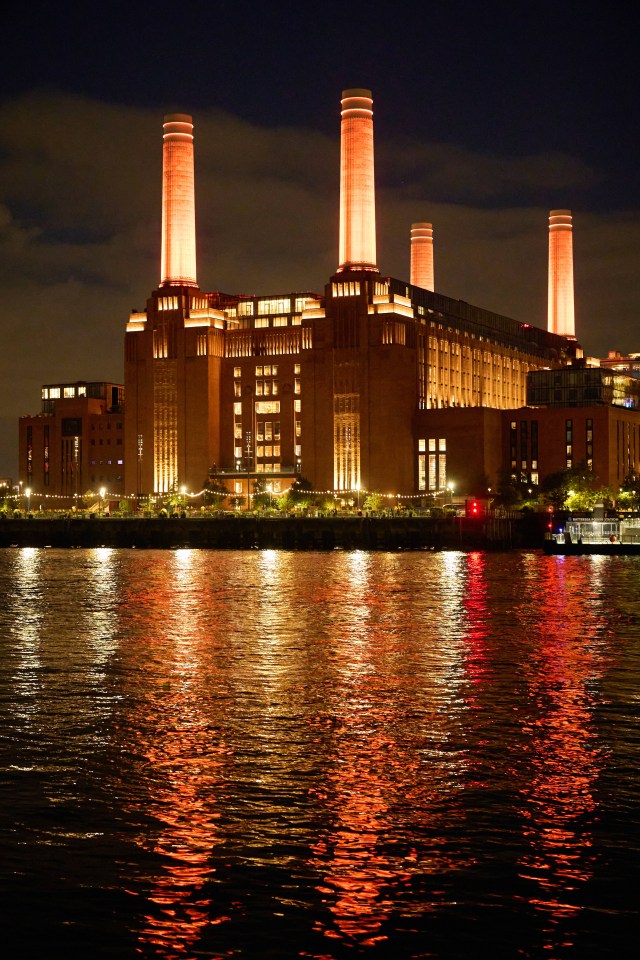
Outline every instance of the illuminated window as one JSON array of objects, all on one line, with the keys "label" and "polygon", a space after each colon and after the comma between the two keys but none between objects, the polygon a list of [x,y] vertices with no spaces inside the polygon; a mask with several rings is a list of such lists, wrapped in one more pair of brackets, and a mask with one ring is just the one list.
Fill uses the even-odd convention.
[{"label": "illuminated window", "polygon": [[241,378],[241,368],[239,367],[234,367],[234,373],[233,371],[234,378]]},{"label": "illuminated window", "polygon": [[263,396],[264,392],[264,382],[260,380],[261,381],[256,381],[256,396]]},{"label": "illuminated window", "polygon": [[52,387],[49,391],[49,398],[52,399],[59,399],[60,397],[60,388],[58,387]]},{"label": "illuminated window", "polygon": [[252,301],[242,301],[238,303],[237,312],[238,316],[252,316],[254,311],[252,306],[254,306]]},{"label": "illuminated window", "polygon": [[257,329],[261,328],[265,328],[269,326],[269,319],[265,317],[263,318],[256,318],[255,323],[255,328]]},{"label": "illuminated window", "polygon": [[264,457],[264,446],[260,444],[258,444],[256,450],[256,455],[259,459]]},{"label": "illuminated window", "polygon": [[236,494],[241,494],[243,491],[243,485],[242,481],[235,481],[235,486],[234,484]]},{"label": "illuminated window", "polygon": [[264,369],[262,365],[260,365],[255,367],[255,375],[258,379],[264,375]]},{"label": "illuminated window", "polygon": [[266,440],[272,440],[273,436],[273,425],[271,421],[265,421],[264,424],[264,435]]},{"label": "illuminated window", "polygon": [[238,416],[242,414],[242,402],[235,402],[233,406],[234,414]]},{"label": "illuminated window", "polygon": [[296,394],[300,394],[301,390],[301,383],[300,379],[295,379],[294,382],[294,393]]},{"label": "illuminated window", "polygon": [[301,434],[301,421],[296,419],[295,424],[295,436],[300,438]]},{"label": "illuminated window", "polygon": [[234,451],[234,455],[237,459],[242,457],[242,447],[240,446],[235,446]]},{"label": "illuminated window", "polygon": [[294,410],[297,414],[301,412],[301,400],[299,399],[295,399],[294,402]]},{"label": "illuminated window", "polygon": [[272,393],[274,396],[278,395],[279,391],[279,384],[277,380],[274,380],[272,384]]},{"label": "illuminated window", "polygon": [[86,386],[84,385],[79,385],[77,389],[77,393],[78,397],[85,397],[86,395]]},{"label": "illuminated window", "polygon": [[257,312],[261,314],[289,313],[291,309],[291,302],[290,298],[272,298],[268,299],[258,300],[257,307]]},{"label": "illuminated window", "polygon": [[274,422],[273,430],[273,434],[274,438],[279,439],[280,437],[280,423],[281,422],[278,421]]},{"label": "illuminated window", "polygon": [[278,317],[273,317],[273,327],[280,327],[287,326],[288,322],[288,318],[285,316]]},{"label": "illuminated window", "polygon": [[235,380],[234,385],[234,396],[239,397],[241,396],[241,383]]},{"label": "illuminated window", "polygon": [[257,414],[271,414],[280,413],[280,401],[275,401],[264,401],[256,402],[255,409]]},{"label": "illuminated window", "polygon": [[294,364],[294,375],[300,375],[301,370],[301,366],[299,363],[295,363],[297,364]]},{"label": "illuminated window", "polygon": [[295,449],[295,456],[297,457],[301,457],[301,446],[300,444],[296,444]]},{"label": "illuminated window", "polygon": [[242,426],[241,422],[234,422],[234,439],[242,439]]},{"label": "illuminated window", "polygon": [[280,457],[280,445],[278,444],[274,444],[273,449],[273,456],[276,457]]}]

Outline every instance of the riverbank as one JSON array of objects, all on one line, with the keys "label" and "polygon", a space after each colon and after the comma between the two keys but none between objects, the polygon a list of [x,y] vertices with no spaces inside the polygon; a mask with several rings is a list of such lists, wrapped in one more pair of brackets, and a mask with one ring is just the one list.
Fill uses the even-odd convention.
[{"label": "riverbank", "polygon": [[178,548],[324,550],[341,549],[390,550],[400,549],[419,550],[502,550],[516,548],[542,548],[544,533],[534,518],[489,518],[365,517],[299,517],[291,518],[225,515],[205,518],[24,518],[0,520],[0,547],[102,547],[168,549]]}]

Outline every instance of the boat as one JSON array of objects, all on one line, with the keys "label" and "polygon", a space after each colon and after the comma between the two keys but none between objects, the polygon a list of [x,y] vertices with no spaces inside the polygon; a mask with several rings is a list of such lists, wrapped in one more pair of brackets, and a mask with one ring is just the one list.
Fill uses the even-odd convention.
[{"label": "boat", "polygon": [[549,531],[546,535],[543,547],[545,553],[556,555],[576,555],[589,554],[612,555],[640,555],[640,518],[629,518],[627,519],[606,519],[602,520],[584,519],[567,520],[562,528],[555,532]]}]

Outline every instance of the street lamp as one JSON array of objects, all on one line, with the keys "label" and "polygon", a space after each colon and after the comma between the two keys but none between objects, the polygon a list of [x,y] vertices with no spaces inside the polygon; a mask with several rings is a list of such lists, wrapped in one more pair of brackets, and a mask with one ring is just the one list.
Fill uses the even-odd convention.
[{"label": "street lamp", "polygon": [[182,507],[183,511],[185,510],[186,506],[186,496],[187,490],[186,486],[182,485],[180,489],[181,494],[182,498]]},{"label": "street lamp", "polygon": [[29,512],[30,508],[30,504],[31,488],[29,487],[25,488],[26,504],[27,513]]},{"label": "street lamp", "polygon": [[99,492],[100,496],[100,514],[102,515],[104,511],[104,500],[106,493],[106,489],[105,487],[101,487]]}]

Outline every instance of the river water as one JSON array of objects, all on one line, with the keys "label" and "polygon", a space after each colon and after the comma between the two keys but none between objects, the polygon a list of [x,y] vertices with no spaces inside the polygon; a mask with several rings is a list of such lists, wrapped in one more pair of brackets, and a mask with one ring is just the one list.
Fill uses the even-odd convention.
[{"label": "river water", "polygon": [[639,820],[640,558],[546,557],[539,553],[325,553],[26,549],[0,551],[1,885],[5,929],[20,944],[10,955],[25,959],[172,958],[399,958],[593,958],[629,956],[627,941],[638,929]]}]

